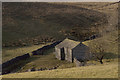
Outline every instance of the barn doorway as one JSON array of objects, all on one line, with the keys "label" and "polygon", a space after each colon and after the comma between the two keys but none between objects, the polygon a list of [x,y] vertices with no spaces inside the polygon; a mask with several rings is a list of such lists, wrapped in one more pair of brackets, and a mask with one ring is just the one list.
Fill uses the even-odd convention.
[{"label": "barn doorway", "polygon": [[61,60],[65,60],[65,52],[64,48],[61,48]]},{"label": "barn doorway", "polygon": [[72,54],[71,59],[72,57],[72,62],[74,62],[73,53],[70,54]]}]

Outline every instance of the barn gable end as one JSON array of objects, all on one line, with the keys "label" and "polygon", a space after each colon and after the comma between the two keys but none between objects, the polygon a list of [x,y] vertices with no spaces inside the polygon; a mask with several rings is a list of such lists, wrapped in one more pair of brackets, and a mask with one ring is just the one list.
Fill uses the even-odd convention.
[{"label": "barn gable end", "polygon": [[81,61],[85,60],[89,60],[90,56],[89,47],[85,45],[82,43],[80,43],[80,44],[76,46],[76,47],[72,49],[73,58],[75,58],[79,60],[83,60]]},{"label": "barn gable end", "polygon": [[88,46],[85,45],[77,41],[75,41],[68,39],[66,39],[60,43],[56,46],[55,45],[55,50],[56,58],[58,58],[60,60],[66,60],[72,62],[73,62],[74,58],[81,60],[87,59],[89,56],[89,50]]}]

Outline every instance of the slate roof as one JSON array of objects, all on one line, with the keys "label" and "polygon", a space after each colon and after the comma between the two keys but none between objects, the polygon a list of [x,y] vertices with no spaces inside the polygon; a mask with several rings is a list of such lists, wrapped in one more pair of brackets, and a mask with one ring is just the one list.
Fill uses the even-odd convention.
[{"label": "slate roof", "polygon": [[71,49],[72,49],[78,45],[79,43],[80,45],[80,42],[68,39],[67,37],[65,40],[64,40],[55,47],[60,48],[61,48],[65,47]]}]

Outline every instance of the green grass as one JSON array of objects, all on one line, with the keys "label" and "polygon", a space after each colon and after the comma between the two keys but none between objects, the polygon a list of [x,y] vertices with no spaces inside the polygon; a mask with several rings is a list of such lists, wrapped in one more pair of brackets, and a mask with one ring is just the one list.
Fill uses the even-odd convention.
[{"label": "green grass", "polygon": [[101,65],[102,64],[89,66],[81,67],[77,67],[65,69],[49,70],[44,71],[28,72],[23,73],[19,73],[4,75],[3,78],[118,78],[118,63],[116,62],[112,63],[108,63]]},{"label": "green grass", "polygon": [[[24,72],[29,70],[27,69],[35,68],[36,70],[38,69],[42,69],[40,68],[44,69],[47,68],[45,69],[50,69],[54,67],[59,66],[58,68],[70,68],[75,66],[74,63],[66,62],[68,61],[63,61],[56,59],[54,53],[53,55],[54,49],[55,48],[50,49],[46,51],[45,50],[43,54],[45,55],[33,55],[29,58],[25,60],[22,60],[17,63],[14,64],[19,66],[17,68],[16,66],[13,70],[14,65],[9,66],[6,68],[4,69],[10,69],[14,72]],[[13,49],[5,50],[3,50],[7,52],[4,54],[7,54],[2,56],[4,56],[3,59],[3,60],[7,60],[6,61],[15,57],[18,56],[22,55],[26,53],[31,53],[32,51],[42,47],[43,46],[45,45],[40,45],[36,46],[26,47]]]},{"label": "green grass", "polygon": [[59,66],[58,68],[64,68],[75,67],[74,63],[66,62],[68,61],[63,61],[56,59],[54,54],[53,53],[54,50],[52,49],[50,50],[49,50],[45,52],[44,51],[44,55],[35,55],[30,57],[27,61],[28,61],[30,62],[26,64],[17,72],[23,72],[29,70],[27,69],[35,68],[37,70],[38,69],[42,69],[40,68],[44,69],[47,68],[45,69],[50,69],[54,67]]},{"label": "green grass", "polygon": [[[27,53],[31,53],[31,52],[40,48],[43,46],[45,46],[45,44],[41,45],[33,45],[28,47],[24,47],[10,48],[3,48],[2,53],[2,62],[8,61],[9,60],[15,57],[20,56]],[[50,44],[49,42],[48,44]],[[47,45],[47,44],[46,43],[46,45]]]}]

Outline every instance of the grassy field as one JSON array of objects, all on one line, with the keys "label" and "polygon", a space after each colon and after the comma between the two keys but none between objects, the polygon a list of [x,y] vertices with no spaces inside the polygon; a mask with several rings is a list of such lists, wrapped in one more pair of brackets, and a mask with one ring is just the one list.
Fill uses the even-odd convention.
[{"label": "grassy field", "polygon": [[[66,36],[66,31],[70,31],[75,28],[78,28],[77,32],[80,32],[87,28],[90,28],[94,26],[94,24],[99,24],[95,26],[100,29],[95,31],[98,32],[102,35],[102,37],[94,40],[86,41],[85,44],[89,45],[90,42],[98,41],[102,41],[103,39],[108,43],[106,51],[109,54],[104,58],[103,63],[105,64],[101,65],[98,61],[90,61],[87,63],[93,64],[97,64],[95,65],[86,66],[80,67],[75,67],[75,63],[70,63],[66,61],[61,61],[56,59],[54,54],[53,53],[54,49],[51,49],[43,53],[46,55],[39,55],[30,57],[29,59],[21,62],[25,64],[16,72],[21,72],[23,73],[19,73],[3,75],[3,78],[117,78],[118,76],[118,60],[117,62],[118,54],[118,33],[116,29],[115,29],[117,25],[116,23],[117,19],[116,13],[117,15],[117,4],[110,5],[112,4],[108,3],[18,3],[20,4],[14,3],[15,4],[9,3],[3,3],[3,43],[7,43],[5,42],[11,43],[11,41],[15,42],[23,39],[28,38],[26,41],[30,40],[31,38],[35,39],[39,39],[34,37],[39,36],[41,37],[38,38],[42,39],[41,36],[52,37],[56,38],[61,41],[64,37],[68,37],[68,33]],[[39,48],[43,46],[44,45],[36,45],[28,47],[12,48],[3,48],[3,62],[4,62],[12,58],[23,54],[28,53]],[[33,72],[24,72],[34,67],[35,69],[46,68],[51,68],[56,66],[59,66],[58,69],[54,70],[37,71]],[[69,35],[71,37],[75,39],[77,37]],[[28,8],[24,12],[24,7]],[[109,23],[105,24],[106,20]],[[17,5],[18,7],[15,6]],[[41,5],[42,7],[39,6]]]},{"label": "grassy field", "polygon": [[45,52],[45,55],[41,55],[31,56],[31,58],[27,60],[29,61],[30,61],[30,62],[24,65],[18,72],[23,72],[28,71],[28,69],[36,68],[35,69],[35,70],[42,69],[40,68],[45,69],[50,69],[54,67],[59,66],[56,68],[68,68],[75,67],[74,63],[66,62],[68,61],[63,61],[56,59],[54,53],[53,55],[53,50],[48,50],[50,51]]},{"label": "grassy field", "polygon": [[[55,60],[55,55],[53,55],[53,51],[55,50],[50,50],[47,52],[44,53],[51,53],[43,56],[33,56],[37,58],[37,59],[25,65],[20,71],[21,72],[23,72],[29,69],[30,68],[35,67],[36,69],[43,68],[48,67],[46,68],[51,68],[55,66],[59,65],[58,69],[57,70],[47,71],[49,70],[45,71],[35,72],[32,73],[36,74],[35,76],[31,76],[31,77],[48,78],[60,78],[58,77],[63,78],[117,78],[118,74],[118,59],[117,61],[118,57],[118,42],[115,40],[119,38],[118,37],[117,35],[118,35],[117,31],[112,31],[114,32],[111,32],[107,34],[102,37],[97,39],[84,42],[84,44],[88,45],[89,47],[89,43],[97,41],[107,40],[108,44],[107,47],[106,52],[108,52],[104,58],[103,63],[105,64],[101,65],[100,65],[99,61],[92,60],[87,62],[89,64],[93,64],[91,65],[78,68],[72,68],[76,66],[75,65],[74,63],[70,63],[65,61],[60,61],[56,59]],[[17,74],[15,75],[21,76],[25,77],[24,76],[24,73],[19,74],[21,75]],[[28,75],[25,75],[26,79],[27,78],[26,76]],[[30,76],[29,73],[27,74]],[[113,72],[111,71],[112,69],[113,71]],[[73,71],[74,75],[72,73]],[[13,74],[14,77],[15,74]],[[67,69],[64,68],[69,68]],[[55,74],[53,75],[50,74]],[[48,75],[47,72],[48,71]],[[32,74],[31,72],[30,74]],[[93,65],[94,64],[96,65]],[[69,73],[71,74],[68,74]],[[106,75],[103,75],[104,74]]]},{"label": "grassy field", "polygon": [[[18,69],[18,73],[15,74],[5,75],[6,78],[12,77],[16,78],[20,77],[18,78],[117,78],[118,76],[118,50],[118,42],[115,40],[118,38],[117,33],[118,35],[117,31],[113,31],[105,36],[97,39],[84,42],[84,44],[88,45],[89,43],[94,42],[99,40],[100,42],[103,39],[107,40],[108,44],[108,49],[106,51],[110,52],[104,57],[103,63],[105,63],[102,65],[98,62],[100,61],[92,60],[87,62],[89,66],[85,66],[77,68],[75,68],[75,64],[74,63],[70,63],[66,61],[61,61],[56,59],[54,53],[53,55],[54,49],[51,49],[43,53],[46,55],[39,55],[33,56],[24,62],[28,62],[19,70]],[[56,69],[58,70],[48,70],[42,71],[30,72],[28,73],[24,71],[28,71],[28,69],[35,68],[36,70],[42,68],[42,69],[46,68],[49,69],[54,67],[56,66],[60,66]],[[25,72],[26,73],[21,73],[21,72]],[[71,74],[68,74],[69,73]]]},{"label": "grassy field", "polygon": [[[106,49],[105,47],[105,52],[109,53],[113,53],[111,54],[118,56],[118,43],[119,45],[118,38],[119,38],[118,33],[119,35],[118,30],[113,30],[115,31],[112,31],[103,35],[104,36],[96,39],[83,42],[85,44],[89,46],[90,48],[89,44],[92,43],[97,42],[95,43],[102,41],[100,42],[104,41],[105,43],[106,44],[107,44]],[[111,57],[112,57],[112,56],[111,55]],[[105,45],[104,45],[104,46],[105,46]]]},{"label": "grassy field", "polygon": [[[103,35],[105,36],[96,39],[83,42],[85,44],[90,47],[93,45],[94,47],[95,44],[102,45],[101,48],[105,51],[103,52],[104,56],[103,59],[106,60],[108,61],[107,62],[111,62],[111,61],[115,62],[119,62],[117,61],[113,61],[114,59],[118,59],[118,53],[119,55],[118,48],[118,43],[119,45],[118,38],[118,31],[116,30],[114,31],[112,31],[106,34]],[[107,63],[106,62],[106,61],[103,61],[103,63]],[[94,50],[96,49],[95,47]]]},{"label": "grassy field", "polygon": [[118,78],[118,63],[116,62],[112,62],[114,63],[108,63],[101,65],[100,64],[98,65],[87,66],[83,67],[79,67],[64,69],[51,70],[41,71],[31,72],[19,73],[4,75],[3,78]]},{"label": "grassy field", "polygon": [[[9,60],[15,57],[20,56],[24,54],[29,53],[42,47],[43,46],[45,46],[45,44],[41,45],[35,45],[27,47],[23,47],[11,48],[3,48],[2,53],[2,62],[8,61]],[[49,42],[48,44],[50,44]],[[47,44],[46,43],[46,45],[47,45]]]},{"label": "grassy field", "polygon": [[[13,71],[11,72],[25,72],[29,70],[30,69],[35,68],[35,70],[42,69],[40,68],[47,70],[47,69],[51,69],[57,66],[57,68],[68,68],[75,67],[74,63],[66,62],[68,61],[63,61],[56,59],[54,53],[53,55],[54,51],[54,48],[50,49],[46,51],[43,53],[45,55],[33,55],[29,58],[25,60],[22,60],[17,63],[14,63],[19,66],[11,70]],[[3,60],[7,60],[6,61],[15,57],[18,56],[22,55],[26,53],[31,53],[31,51],[35,50],[42,47],[43,46],[45,45],[38,45],[40,46],[35,46],[20,48],[13,49],[9,49],[6,53],[6,54],[10,54],[8,55],[10,56],[2,55],[4,56],[3,59]],[[7,68],[4,69],[11,69],[11,67],[14,67],[14,65],[10,65],[12,66],[8,66]],[[21,54],[20,52],[21,50]]]}]

